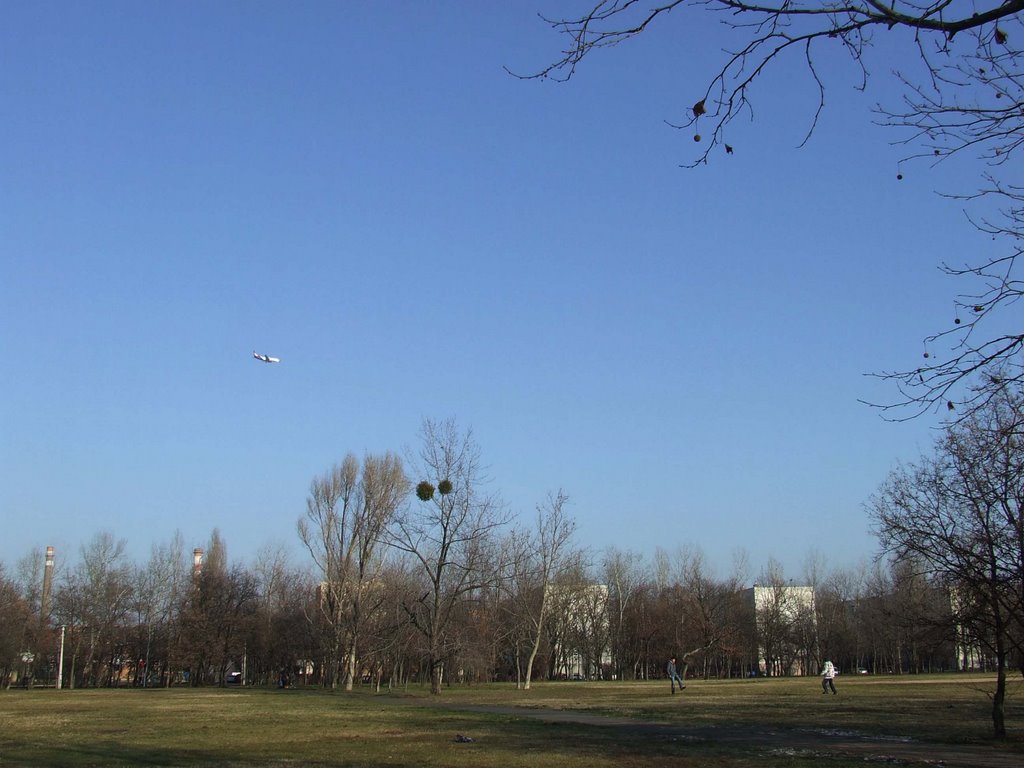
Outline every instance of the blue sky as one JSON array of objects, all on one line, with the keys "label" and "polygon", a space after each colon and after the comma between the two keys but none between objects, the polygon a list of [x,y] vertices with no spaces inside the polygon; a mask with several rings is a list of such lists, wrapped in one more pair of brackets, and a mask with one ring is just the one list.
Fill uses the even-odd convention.
[{"label": "blue sky", "polygon": [[[871,106],[895,95],[888,74],[901,49],[880,50],[869,91],[854,91],[855,74],[840,57],[821,61],[829,87],[826,110],[809,145],[798,148],[814,109],[814,91],[798,62],[781,64],[755,92],[755,120],[729,129],[735,153],[692,171],[693,137],[666,126],[699,97],[725,43],[716,28],[681,15],[645,37],[591,59],[569,84],[517,80],[502,70],[532,71],[556,57],[563,43],[535,15],[568,13],[573,3],[530,2],[9,3],[0,13],[0,471],[1,563],[51,544],[68,557],[100,529],[125,537],[136,558],[180,529],[189,545],[202,545],[217,526],[233,559],[249,559],[266,543],[284,543],[302,560],[295,529],[311,480],[347,454],[414,448],[421,419],[454,417],[475,432],[496,491],[526,518],[550,490],[569,493],[582,545],[642,552],[695,543],[723,570],[743,547],[755,574],[771,556],[796,577],[808,551],[821,550],[834,566],[852,566],[875,552],[862,505],[898,460],[913,460],[930,445],[937,417],[892,424],[859,402],[895,395],[863,373],[917,365],[925,335],[949,324],[959,286],[936,269],[941,260],[965,260],[987,244],[935,190],[974,188],[971,166],[910,167],[898,183],[895,136],[872,124]],[[253,349],[282,357],[277,367],[252,360]]]}]

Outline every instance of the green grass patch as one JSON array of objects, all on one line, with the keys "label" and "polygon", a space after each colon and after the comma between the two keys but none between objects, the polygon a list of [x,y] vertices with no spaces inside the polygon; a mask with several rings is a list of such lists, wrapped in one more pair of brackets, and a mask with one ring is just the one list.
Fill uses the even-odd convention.
[{"label": "green grass patch", "polygon": [[[670,696],[667,683],[544,683],[522,692],[509,685],[458,686],[436,697],[417,687],[380,695],[364,690],[349,694],[317,690],[225,689],[0,691],[0,766],[209,766],[217,768],[271,766],[462,766],[469,768],[601,768],[605,766],[808,766],[820,764],[822,755],[803,749],[774,749],[685,734],[688,728],[720,733],[756,726],[805,735],[818,731],[850,731],[942,743],[977,744],[998,754],[1024,750],[1024,686],[1015,679],[1006,711],[1012,737],[1002,744],[990,743],[990,678],[978,676],[839,679],[839,696],[822,696],[816,679],[692,681],[683,693]],[[552,722],[523,716],[510,706],[634,719],[639,723],[612,727],[589,722]],[[831,755],[826,764],[831,768],[864,765],[864,757]],[[644,727],[644,723],[673,725],[669,730]],[[460,733],[472,741],[455,741]]]}]

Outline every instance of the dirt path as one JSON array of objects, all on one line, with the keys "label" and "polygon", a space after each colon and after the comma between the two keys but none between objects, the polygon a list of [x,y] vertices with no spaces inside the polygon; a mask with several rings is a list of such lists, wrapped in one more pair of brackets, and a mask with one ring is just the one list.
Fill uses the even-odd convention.
[{"label": "dirt path", "polygon": [[495,705],[453,705],[449,702],[438,702],[427,705],[454,711],[468,711],[540,720],[544,722],[578,724],[606,728],[619,728],[660,738],[737,747],[765,752],[807,757],[849,755],[863,758],[868,763],[920,764],[950,768],[1020,768],[1024,763],[1024,755],[981,746],[966,746],[926,743],[907,738],[872,736],[846,731],[815,729],[790,729],[740,725],[725,727],[704,726],[688,727],[676,724],[641,721],[628,718],[590,714],[585,712]]}]

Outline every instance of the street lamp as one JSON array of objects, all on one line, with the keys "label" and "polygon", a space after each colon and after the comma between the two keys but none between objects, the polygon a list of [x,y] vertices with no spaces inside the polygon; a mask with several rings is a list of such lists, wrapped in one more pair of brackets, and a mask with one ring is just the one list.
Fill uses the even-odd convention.
[{"label": "street lamp", "polygon": [[58,664],[56,682],[56,689],[61,691],[62,685],[63,666],[64,658],[64,647],[66,626],[61,624],[60,631],[60,636],[59,649]]}]

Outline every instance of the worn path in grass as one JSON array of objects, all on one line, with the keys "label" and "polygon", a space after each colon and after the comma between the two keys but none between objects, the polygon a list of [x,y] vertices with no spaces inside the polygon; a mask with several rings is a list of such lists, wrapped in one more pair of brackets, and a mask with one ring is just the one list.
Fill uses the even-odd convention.
[{"label": "worn path in grass", "polygon": [[685,727],[678,724],[647,721],[568,710],[477,704],[461,704],[442,701],[430,702],[418,701],[415,705],[457,711],[466,711],[537,720],[544,722],[622,729],[651,738],[752,750],[780,755],[789,753],[804,757],[855,756],[869,763],[922,764],[952,768],[1020,768],[1024,763],[1024,755],[1018,752],[1003,752],[996,748],[928,743],[904,737],[869,735],[848,731],[809,728],[795,729],[738,725]]}]

